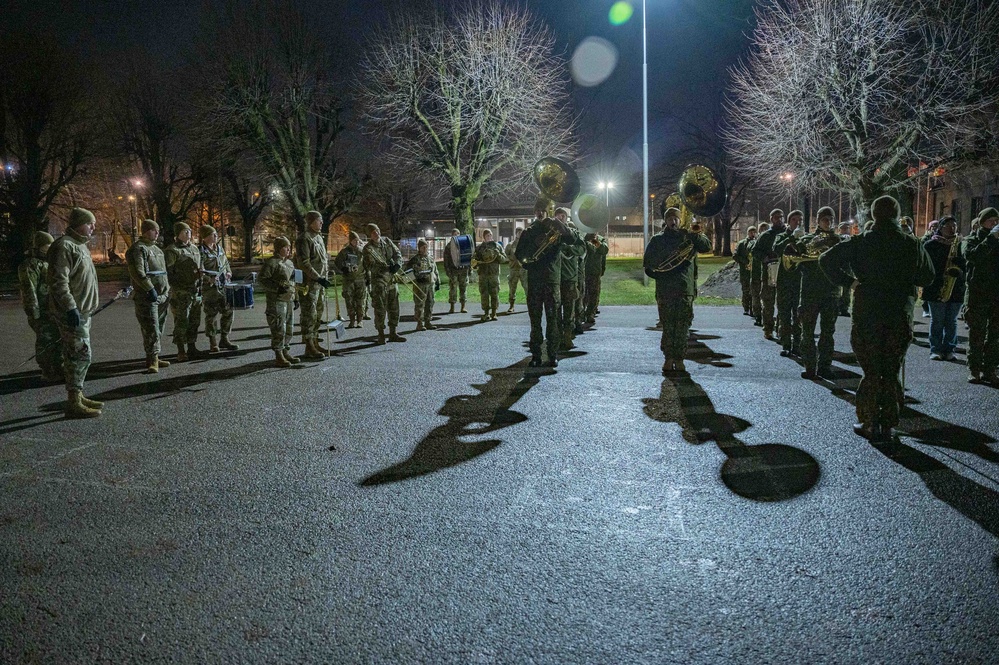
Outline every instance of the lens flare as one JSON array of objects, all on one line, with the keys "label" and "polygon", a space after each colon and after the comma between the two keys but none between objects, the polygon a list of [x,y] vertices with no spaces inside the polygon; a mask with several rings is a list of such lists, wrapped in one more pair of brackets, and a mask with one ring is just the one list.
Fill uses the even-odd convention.
[{"label": "lens flare", "polygon": [[632,5],[628,2],[622,1],[614,3],[609,12],[609,19],[612,25],[619,26],[624,24],[630,20],[634,12]]},{"label": "lens flare", "polygon": [[617,49],[607,40],[597,37],[587,37],[578,45],[573,54],[570,64],[570,69],[574,80],[579,86],[590,87],[603,83],[615,69],[618,59]]}]

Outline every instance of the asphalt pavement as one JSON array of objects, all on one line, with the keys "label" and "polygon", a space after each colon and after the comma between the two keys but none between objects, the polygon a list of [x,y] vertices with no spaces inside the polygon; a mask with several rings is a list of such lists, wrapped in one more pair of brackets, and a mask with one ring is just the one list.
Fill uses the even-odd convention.
[{"label": "asphalt pavement", "polygon": [[64,420],[62,386],[39,386],[34,364],[14,368],[32,353],[33,339],[16,302],[0,302],[0,662],[365,663],[999,663],[999,390],[967,384],[965,365],[929,361],[922,318],[906,364],[907,400],[900,438],[878,448],[852,434],[853,396],[860,375],[848,343],[848,320],[839,319],[835,382],[810,381],[735,307],[697,307],[686,377],[662,378],[654,307],[608,307],[555,371],[528,368],[526,308],[484,324],[470,314],[440,315],[438,330],[414,333],[411,303],[404,303],[403,344],[373,345],[371,324],[332,344],[336,357],[292,369],[275,369],[261,303],[237,314],[233,338],[242,348],[144,376],[141,341],[130,302],[115,303],[93,323],[94,362],[85,394],[107,402],[101,419]]}]

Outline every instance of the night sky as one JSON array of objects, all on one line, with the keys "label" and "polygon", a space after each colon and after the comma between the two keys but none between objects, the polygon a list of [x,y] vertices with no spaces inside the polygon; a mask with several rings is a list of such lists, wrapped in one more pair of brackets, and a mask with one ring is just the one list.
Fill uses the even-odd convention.
[{"label": "night sky", "polygon": [[[752,14],[752,0],[648,0],[650,154],[653,165],[679,140],[661,115],[667,108],[683,115],[707,116],[718,107],[726,80],[726,69],[745,52]],[[634,2],[635,13],[625,25],[613,26],[608,16],[612,0],[530,0],[524,4],[554,30],[567,59],[581,41],[590,36],[604,37],[618,49],[619,60],[609,79],[594,87],[576,87],[574,94],[590,168],[583,173],[585,180],[610,175],[621,179],[634,176],[641,169],[641,2]],[[1,31],[46,30],[83,49],[110,69],[139,50],[167,68],[179,65],[193,45],[203,4],[197,0],[6,0]],[[391,12],[405,11],[423,3],[391,0],[308,2],[306,11],[317,31],[334,44],[343,66],[338,68],[340,74],[348,77],[370,27],[382,23]]]}]

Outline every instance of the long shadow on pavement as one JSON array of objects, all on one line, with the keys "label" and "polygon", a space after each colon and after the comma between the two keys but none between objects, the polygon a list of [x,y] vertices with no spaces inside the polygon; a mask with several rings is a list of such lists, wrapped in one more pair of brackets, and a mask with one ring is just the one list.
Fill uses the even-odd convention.
[{"label": "long shadow on pavement", "polygon": [[502,442],[498,439],[466,442],[463,438],[497,431],[527,421],[527,416],[510,408],[538,383],[541,376],[554,374],[555,370],[528,368],[528,358],[507,367],[488,370],[486,374],[490,377],[486,383],[473,385],[480,393],[476,395],[459,395],[448,398],[438,413],[448,418],[447,422],[431,430],[416,446],[408,459],[379,471],[359,482],[364,487],[400,481],[427,474],[466,462],[495,448]]}]

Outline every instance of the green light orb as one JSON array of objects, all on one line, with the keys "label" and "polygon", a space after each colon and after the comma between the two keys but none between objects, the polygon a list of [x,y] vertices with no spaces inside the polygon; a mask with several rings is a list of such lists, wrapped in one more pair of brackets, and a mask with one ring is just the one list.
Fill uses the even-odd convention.
[{"label": "green light orb", "polygon": [[609,19],[612,25],[619,26],[629,21],[633,15],[634,10],[630,2],[620,1],[615,3],[614,3],[609,12]]}]

